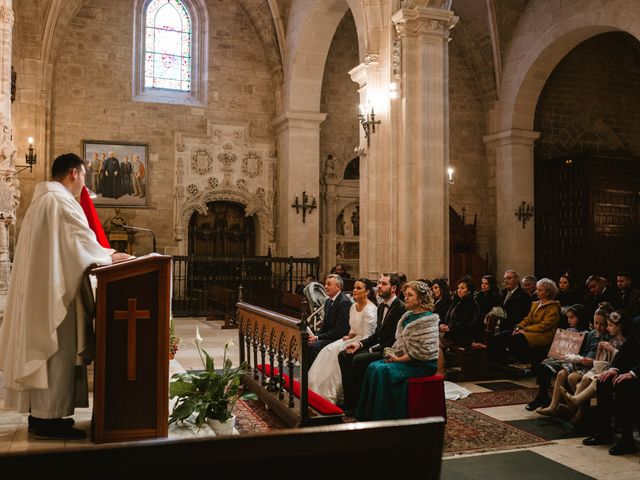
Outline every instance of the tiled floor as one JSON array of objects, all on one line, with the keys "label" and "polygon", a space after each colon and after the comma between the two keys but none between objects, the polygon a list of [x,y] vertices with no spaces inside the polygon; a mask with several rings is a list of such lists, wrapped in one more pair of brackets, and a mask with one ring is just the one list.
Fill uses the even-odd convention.
[{"label": "tiled floor", "polygon": [[[631,479],[640,479],[640,454],[613,457],[608,454],[608,447],[586,447],[581,444],[582,437],[555,441],[551,444],[530,448],[530,450],[594,478],[622,480]],[[224,345],[231,341],[235,344],[229,347],[228,354],[236,364],[238,360],[238,351],[237,330],[221,330],[222,322],[208,322],[201,318],[175,319],[176,334],[183,338],[184,342],[171,365],[172,372],[176,371],[202,368],[202,364],[192,340],[195,336],[196,324],[204,341],[203,346],[213,357],[216,365],[221,365],[224,352]],[[0,389],[0,463],[2,453],[13,451],[62,449],[71,445],[75,447],[84,446],[89,447],[93,445],[88,439],[64,442],[44,441],[35,440],[27,434],[26,415],[4,409],[3,389]],[[538,417],[536,413],[528,412],[521,405],[477,409],[482,413],[503,421],[519,420]],[[75,419],[78,427],[90,431],[91,408],[86,409],[76,409]],[[190,431],[185,431],[172,426],[170,430],[170,438],[177,438],[194,434]],[[459,384],[472,392],[485,392],[489,390],[476,383]],[[534,386],[534,379],[526,378],[521,380],[508,380],[525,386]],[[0,384],[2,381],[2,373],[0,373]],[[200,434],[206,433],[201,430]]]}]

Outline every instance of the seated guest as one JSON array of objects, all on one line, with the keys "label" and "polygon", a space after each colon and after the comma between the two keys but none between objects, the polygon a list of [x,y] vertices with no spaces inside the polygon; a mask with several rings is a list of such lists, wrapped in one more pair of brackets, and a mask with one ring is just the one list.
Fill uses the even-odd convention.
[{"label": "seated guest", "polygon": [[350,329],[349,334],[331,343],[321,350],[316,360],[310,368],[308,376],[308,388],[335,403],[342,401],[343,396],[340,370],[338,360],[338,355],[347,346],[372,335],[375,330],[377,309],[374,301],[375,297],[371,283],[368,279],[360,278],[354,282],[353,295],[355,303],[351,305],[349,316],[349,323]]},{"label": "seated guest", "polygon": [[640,314],[640,290],[632,287],[632,278],[628,271],[621,271],[616,274],[616,281],[618,289],[617,300],[619,308],[628,312],[630,318],[634,318]]},{"label": "seated guest", "polygon": [[[617,312],[611,312],[608,317],[607,322],[607,328],[608,338],[604,338],[598,343],[596,355],[593,363],[600,362],[599,369],[593,368],[579,377],[577,372],[571,373],[569,379],[570,383],[576,384],[575,395],[565,391],[563,393],[568,405],[577,407],[589,401],[596,394],[597,386],[596,378],[598,374],[610,367],[612,360],[626,340],[626,330],[630,325],[621,322],[621,315]],[[581,419],[583,410],[578,409],[574,418],[577,421]]]},{"label": "seated guest", "polygon": [[[596,428],[594,436],[582,440],[584,445],[602,445],[611,443],[613,439],[612,417],[616,416],[617,424],[622,428],[622,436],[608,452],[612,455],[619,455],[636,452],[636,447],[633,437],[633,432],[640,394],[640,337],[639,333],[640,329],[639,318],[633,320],[627,341],[620,347],[619,351],[612,361],[610,368],[599,375],[597,379],[597,387]],[[624,315],[620,322],[628,322]]]},{"label": "seated guest", "polygon": [[536,293],[536,287],[537,281],[536,277],[531,275],[527,275],[523,277],[521,282],[523,290],[530,296],[532,302],[539,300]]},{"label": "seated guest", "polygon": [[475,293],[475,299],[479,309],[478,322],[478,329],[475,336],[478,341],[483,341],[483,323],[486,316],[494,307],[501,305],[501,299],[498,284],[494,275],[486,275],[482,277],[481,284],[481,291]]},{"label": "seated guest", "polygon": [[295,293],[301,295],[305,294],[304,293],[304,288],[312,282],[316,281],[314,276],[309,274],[310,275],[306,275],[304,280],[302,284],[298,284],[295,289]]},{"label": "seated guest", "polygon": [[341,263],[337,264],[332,268],[330,273],[333,274],[339,275],[344,279],[350,279],[352,278],[350,274],[346,271],[345,265]]},{"label": "seated guest", "polygon": [[473,341],[477,330],[478,312],[478,306],[475,301],[474,296],[475,287],[471,278],[467,276],[460,279],[457,285],[457,292],[454,298],[452,305],[448,311],[444,320],[440,323],[439,328],[440,335],[439,346],[438,367],[437,374],[441,375],[445,375],[445,351],[455,345],[463,347],[469,347]]},{"label": "seated guest", "polygon": [[378,420],[407,418],[407,379],[433,375],[437,369],[438,347],[438,316],[432,313],[434,303],[431,291],[425,283],[413,281],[405,284],[404,291],[407,311],[398,323],[393,351],[385,355],[385,359],[371,363],[367,368],[356,415],[359,420]]},{"label": "seated guest", "polygon": [[445,319],[452,302],[451,295],[447,280],[443,278],[438,278],[433,280],[431,287],[432,292],[435,300],[434,313],[438,314],[439,318],[443,321]]},{"label": "seated guest", "polygon": [[309,345],[309,365],[311,366],[322,348],[331,343],[345,336],[349,333],[349,313],[351,306],[351,302],[347,296],[342,292],[343,280],[339,275],[329,274],[325,282],[325,290],[327,297],[324,307],[324,317],[321,329],[317,335],[310,335],[308,339]]},{"label": "seated guest", "polygon": [[403,290],[404,285],[407,281],[407,278],[405,273],[401,272],[396,272],[395,274],[398,278],[400,282],[400,287],[397,293],[397,294],[400,299],[400,300],[404,301],[404,288]]},{"label": "seated guest", "polygon": [[567,271],[560,276],[558,283],[558,294],[555,299],[561,303],[561,307],[568,307],[575,304],[581,304],[583,299],[578,290],[578,288],[572,277]]},{"label": "seated guest", "polygon": [[499,331],[512,331],[514,326],[522,320],[527,314],[531,308],[532,301],[529,295],[523,291],[520,285],[518,273],[512,270],[507,270],[504,274],[504,284],[505,288],[502,292],[501,301],[501,305],[506,314],[506,318],[500,321]]},{"label": "seated guest", "polygon": [[[525,409],[529,411],[547,407],[552,403],[549,394],[549,389],[552,378],[556,375],[556,382],[554,388],[554,393],[557,386],[565,384],[569,377],[578,371],[583,371],[591,366],[595,355],[598,342],[606,337],[607,318],[608,312],[600,309],[593,318],[594,328],[586,335],[580,350],[581,360],[573,364],[550,358],[547,359],[535,367],[534,371],[536,375],[539,391],[535,399],[526,405]],[[584,305],[577,304],[567,308],[568,325],[573,325],[576,331],[583,330],[588,323],[588,311]],[[561,392],[558,388],[558,401]],[[567,366],[567,373],[565,373],[565,366]],[[554,408],[557,409],[557,403]]]},{"label": "seated guest", "polygon": [[597,308],[600,303],[605,302],[612,304],[615,308],[619,307],[614,290],[608,287],[607,287],[606,279],[597,275],[592,275],[587,278],[585,283],[590,293],[585,297],[585,301],[583,302],[592,314]]},{"label": "seated guest", "polygon": [[384,348],[391,347],[395,340],[395,334],[398,321],[405,312],[405,304],[396,296],[399,289],[399,278],[394,274],[385,274],[380,275],[377,284],[377,296],[382,300],[377,309],[377,324],[374,334],[357,342],[348,344],[344,350],[339,353],[338,358],[341,373],[344,396],[343,410],[351,413],[357,407],[366,369],[370,363],[383,358]]},{"label": "seated guest", "polygon": [[548,347],[552,343],[560,317],[560,304],[553,299],[558,291],[555,282],[547,278],[543,278],[537,282],[537,293],[540,301],[532,303],[530,313],[510,332],[502,332],[494,337],[490,346],[491,352],[495,358],[504,362],[509,356],[513,356],[519,361],[525,363],[529,362],[531,347]]}]

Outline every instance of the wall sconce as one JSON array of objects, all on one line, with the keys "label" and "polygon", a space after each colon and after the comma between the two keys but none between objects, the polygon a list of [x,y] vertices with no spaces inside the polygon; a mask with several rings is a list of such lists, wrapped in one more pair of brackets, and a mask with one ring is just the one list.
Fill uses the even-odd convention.
[{"label": "wall sconce", "polygon": [[303,223],[306,223],[306,214],[311,213],[313,209],[317,208],[316,198],[314,196],[312,202],[309,202],[309,197],[305,190],[302,194],[302,203],[299,203],[299,199],[297,194],[295,198],[295,203],[292,204],[291,207],[296,209],[296,214],[300,213],[300,208],[302,211]]},{"label": "wall sconce", "polygon": [[450,185],[453,185],[454,183],[453,175],[454,173],[454,169],[450,167],[447,169],[448,177],[448,181]]},{"label": "wall sconce", "polygon": [[359,120],[361,124],[364,131],[365,137],[367,141],[367,146],[371,145],[370,144],[370,134],[375,133],[375,126],[380,124],[382,122],[379,120],[375,120],[375,114],[373,106],[370,107],[370,112],[367,112],[367,107],[361,104],[359,108]]},{"label": "wall sconce", "polygon": [[25,154],[25,159],[26,165],[14,165],[20,170],[16,170],[16,175],[17,174],[29,168],[29,172],[32,172],[32,168],[35,163],[36,165],[37,156],[34,152],[33,138],[29,136],[28,141],[29,146],[28,149],[28,153]]},{"label": "wall sconce", "polygon": [[518,217],[518,220],[522,222],[522,228],[525,229],[525,224],[533,215],[534,210],[533,206],[523,200],[514,214]]}]

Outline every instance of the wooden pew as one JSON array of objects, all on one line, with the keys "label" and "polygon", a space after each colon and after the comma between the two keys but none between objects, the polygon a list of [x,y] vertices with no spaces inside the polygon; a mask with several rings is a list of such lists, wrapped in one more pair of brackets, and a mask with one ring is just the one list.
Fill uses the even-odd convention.
[{"label": "wooden pew", "polygon": [[284,291],[282,292],[280,304],[278,308],[278,312],[295,318],[300,318],[303,311],[302,306],[305,299],[303,295],[301,295]]},{"label": "wooden pew", "polygon": [[[308,335],[306,322],[247,303],[241,302],[237,304],[238,314],[240,361],[249,364],[250,372],[242,377],[242,383],[253,392],[290,426],[294,427],[325,424],[338,423],[342,421],[342,413],[322,415],[317,411],[311,409],[309,403],[309,394],[316,395],[308,390]],[[298,378],[300,390],[299,397],[294,394],[294,382],[290,382],[288,388],[284,375],[293,380],[296,364],[301,368]],[[328,403],[335,408],[330,402],[320,398],[323,403]],[[277,370],[277,375],[270,374]]]},{"label": "wooden pew", "polygon": [[269,475],[305,475],[309,469],[328,478],[336,475],[336,465],[351,465],[358,460],[358,474],[368,474],[380,468],[381,462],[387,465],[411,465],[419,470],[419,479],[436,480],[440,478],[444,437],[444,419],[439,417],[416,419],[354,423],[290,430],[280,430],[233,436],[200,438],[92,446],[80,445],[68,445],[64,450],[15,452],[0,454],[0,462],[5,470],[12,471],[28,469],[36,471],[68,469],[69,466],[96,473],[99,478],[115,473],[138,474],[167,477],[204,473],[214,474],[230,470],[243,476],[258,477]]}]

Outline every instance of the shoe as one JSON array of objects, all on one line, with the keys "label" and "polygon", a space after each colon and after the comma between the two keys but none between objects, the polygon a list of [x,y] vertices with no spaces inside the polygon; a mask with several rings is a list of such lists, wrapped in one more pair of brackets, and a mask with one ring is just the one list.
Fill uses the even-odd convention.
[{"label": "shoe", "polygon": [[538,414],[546,416],[554,417],[558,416],[558,410],[556,409],[552,409],[548,407],[544,408],[538,408],[535,412]]},{"label": "shoe", "polygon": [[600,435],[596,434],[596,435],[586,438],[582,441],[583,445],[589,446],[604,445],[612,443],[613,439],[610,435]]},{"label": "shoe", "polygon": [[624,440],[620,439],[614,446],[609,449],[609,455],[623,455],[631,453],[635,453],[637,450],[634,440]]},{"label": "shoe", "polygon": [[531,367],[531,363],[525,363],[517,362],[515,363],[510,363],[509,366],[510,367],[517,369],[526,370],[531,370],[532,366]]},{"label": "shoe", "polygon": [[28,418],[28,432],[34,432],[37,427],[53,421],[56,424],[61,427],[72,427],[75,422],[73,418],[65,418],[47,419],[43,419],[29,415]]},{"label": "shoe", "polygon": [[52,440],[73,440],[86,438],[86,431],[66,426],[65,427],[47,426],[40,426],[35,429],[33,436],[37,439]]},{"label": "shoe", "polygon": [[542,407],[542,408],[546,407],[550,405],[551,401],[549,398],[542,398],[536,397],[534,400],[526,405],[525,408],[528,411],[534,411]]}]

